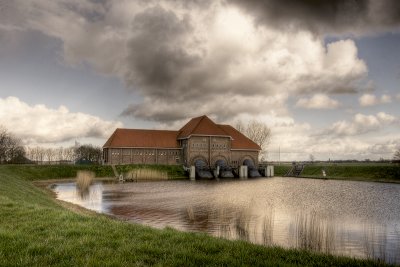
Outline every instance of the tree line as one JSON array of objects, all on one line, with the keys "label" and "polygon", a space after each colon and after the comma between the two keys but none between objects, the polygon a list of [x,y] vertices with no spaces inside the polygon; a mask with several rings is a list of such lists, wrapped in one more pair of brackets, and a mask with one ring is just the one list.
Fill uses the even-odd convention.
[{"label": "tree line", "polygon": [[21,139],[18,138],[12,134],[3,127],[0,126],[0,164],[27,164],[25,163],[43,164],[84,163],[100,163],[102,159],[102,151],[101,147],[91,145],[91,144],[78,145],[69,147],[47,148],[38,146],[34,147],[24,146]]},{"label": "tree line", "polygon": [[32,163],[45,164],[55,164],[76,163],[80,164],[93,163],[101,163],[102,157],[102,150],[100,147],[94,146],[90,144],[76,146],[52,148],[36,147],[26,147],[26,156]]}]

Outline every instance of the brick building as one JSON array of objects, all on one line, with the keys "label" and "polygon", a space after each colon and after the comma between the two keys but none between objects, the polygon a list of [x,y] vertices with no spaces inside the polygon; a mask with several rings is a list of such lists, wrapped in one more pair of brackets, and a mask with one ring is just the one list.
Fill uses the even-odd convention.
[{"label": "brick building", "polygon": [[258,165],[258,157],[261,147],[249,139],[230,125],[226,125],[216,124],[206,116],[200,116],[192,119],[178,131],[156,130],[122,129],[116,129],[111,136],[103,146],[103,159],[106,164],[165,164],[169,165],[176,164],[188,166],[197,165],[201,165],[213,168],[216,164],[237,167],[241,165]]}]

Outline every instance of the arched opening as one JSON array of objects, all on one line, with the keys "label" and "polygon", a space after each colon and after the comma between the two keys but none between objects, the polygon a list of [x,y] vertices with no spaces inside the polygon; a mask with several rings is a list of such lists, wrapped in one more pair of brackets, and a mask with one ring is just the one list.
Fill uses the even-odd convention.
[{"label": "arched opening", "polygon": [[245,159],[243,162],[243,165],[250,167],[254,167],[254,163],[253,160],[249,159]]},{"label": "arched opening", "polygon": [[213,176],[208,166],[208,165],[204,159],[199,158],[194,160],[194,164],[197,178],[204,178],[209,179],[213,178]]},{"label": "arched opening", "polygon": [[255,177],[261,177],[261,175],[255,166],[255,165],[252,159],[246,159],[243,161],[243,165],[247,166],[248,170],[248,177],[252,178]]},{"label": "arched opening", "polygon": [[215,163],[215,168],[219,168],[219,177],[224,178],[233,178],[234,176],[231,168],[224,159],[218,159]]}]

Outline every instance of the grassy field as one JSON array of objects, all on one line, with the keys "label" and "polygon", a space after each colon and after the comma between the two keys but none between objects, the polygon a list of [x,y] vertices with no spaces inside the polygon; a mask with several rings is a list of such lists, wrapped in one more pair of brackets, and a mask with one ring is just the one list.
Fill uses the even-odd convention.
[{"label": "grassy field", "polygon": [[[111,166],[107,165],[7,165],[6,168],[13,171],[17,175],[21,177],[29,177],[30,180],[38,180],[60,178],[65,178],[76,177],[77,171],[82,170],[86,170],[94,172],[97,177],[115,177]],[[182,166],[153,165],[138,164],[140,165],[117,165],[116,168],[119,173],[127,173],[132,170],[141,169],[148,169],[162,171],[168,173],[168,177],[171,179],[187,178],[182,167]]]},{"label": "grassy field", "polygon": [[[384,163],[344,163],[337,164],[331,163],[316,163],[314,164],[307,164],[302,172],[301,177],[316,178],[324,178],[322,174],[322,170],[325,170],[326,174],[326,178],[332,179],[351,180],[381,182],[387,182],[400,183],[400,165]],[[275,176],[283,176],[291,167],[291,165],[281,165],[279,166],[275,166]]]},{"label": "grassy field", "polygon": [[1,168],[11,172],[16,176],[31,180],[31,181],[47,179],[64,178],[76,177],[77,171],[82,170],[87,170],[91,171],[95,173],[96,177],[115,177],[111,166],[103,165],[105,166],[99,165],[6,165],[4,166],[0,166]]},{"label": "grassy field", "polygon": [[381,182],[391,182],[400,183],[400,166],[392,164],[366,163],[368,164],[311,164],[306,166],[302,174],[303,177],[322,177],[322,169],[324,169],[326,173],[326,177],[332,179],[342,179],[366,181]]},{"label": "grassy field", "polygon": [[[172,229],[158,230],[143,226],[115,220],[106,216],[87,212],[74,212],[68,209],[64,208],[45,191],[33,186],[32,180],[59,178],[59,170],[50,166],[47,170],[44,166],[0,166],[0,266],[146,266],[150,265],[165,266],[289,266],[301,265],[326,266],[375,266],[380,263],[368,260],[359,260],[314,253],[305,251],[289,250],[273,247],[268,248],[239,241],[231,241],[214,238],[200,233],[184,233]],[[66,165],[62,177],[76,172],[76,167]]]},{"label": "grassy field", "polygon": [[284,176],[291,167],[291,165],[287,165],[281,164],[283,165],[274,165],[274,172],[275,176]]}]

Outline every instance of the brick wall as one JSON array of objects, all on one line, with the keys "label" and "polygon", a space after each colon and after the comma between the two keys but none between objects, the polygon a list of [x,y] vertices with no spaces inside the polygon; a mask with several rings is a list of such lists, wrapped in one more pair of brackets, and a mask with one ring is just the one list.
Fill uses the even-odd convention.
[{"label": "brick wall", "polygon": [[113,148],[109,149],[106,149],[106,151],[108,158],[107,164],[160,164],[171,165],[182,164],[182,160],[181,149],[157,149],[135,148]]}]

